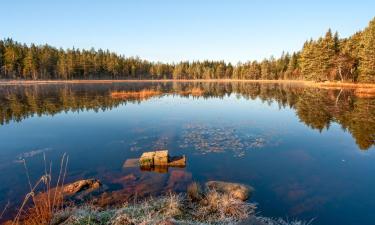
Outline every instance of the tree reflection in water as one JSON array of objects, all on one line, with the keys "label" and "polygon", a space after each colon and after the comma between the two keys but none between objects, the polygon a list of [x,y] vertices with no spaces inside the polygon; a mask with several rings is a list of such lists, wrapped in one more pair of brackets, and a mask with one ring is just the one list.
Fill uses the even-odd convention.
[{"label": "tree reflection in water", "polygon": [[284,83],[280,84],[265,84],[245,82],[164,82],[159,83],[153,82],[138,83],[89,84],[65,84],[17,85],[4,85],[0,87],[0,124],[5,124],[11,121],[19,121],[35,115],[53,115],[61,112],[72,111],[92,110],[97,111],[111,109],[120,105],[130,103],[137,103],[166,95],[178,95],[182,97],[203,98],[222,98],[231,94],[237,94],[247,99],[254,99],[258,98],[264,102],[277,102],[281,108],[288,107],[293,108],[301,121],[311,128],[320,131],[329,128],[332,121],[340,124],[343,129],[350,132],[360,149],[365,150],[374,145],[375,135],[375,98],[367,95],[356,95],[352,89],[324,89],[305,87],[301,85]]}]

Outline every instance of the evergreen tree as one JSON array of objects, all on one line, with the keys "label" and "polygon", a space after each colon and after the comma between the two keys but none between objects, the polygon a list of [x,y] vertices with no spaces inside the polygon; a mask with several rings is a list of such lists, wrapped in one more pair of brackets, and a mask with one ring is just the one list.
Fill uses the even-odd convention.
[{"label": "evergreen tree", "polygon": [[284,78],[287,79],[297,79],[299,74],[298,73],[298,57],[296,53],[293,53],[290,59],[286,69]]},{"label": "evergreen tree", "polygon": [[3,73],[4,69],[4,60],[5,48],[4,43],[1,39],[0,42],[0,80],[2,76],[1,76],[4,72]]},{"label": "evergreen tree", "polygon": [[369,24],[369,26],[364,30],[361,41],[361,45],[363,46],[360,50],[359,54],[360,56],[359,68],[360,72],[358,79],[359,82],[366,82],[371,83],[375,82],[375,17]]},{"label": "evergreen tree", "polygon": [[318,69],[319,72],[318,79],[323,80],[332,80],[335,78],[335,74],[331,73],[333,68],[334,68],[334,63],[336,52],[336,46],[338,50],[338,43],[335,43],[335,39],[333,38],[331,30],[329,29],[324,38],[325,39],[321,39],[321,42],[319,46],[318,53],[317,53],[320,66]]},{"label": "evergreen tree", "polygon": [[318,63],[317,58],[317,54],[316,50],[317,48],[317,44],[312,40],[308,41],[310,42],[305,42],[301,54],[300,64],[301,68],[301,72],[305,80],[312,80],[316,79],[317,75],[316,71],[319,66]]},{"label": "evergreen tree", "polygon": [[31,79],[35,80],[37,79],[38,69],[38,53],[36,47],[33,45],[31,45],[26,54],[26,56],[23,61],[23,78],[27,79]]}]

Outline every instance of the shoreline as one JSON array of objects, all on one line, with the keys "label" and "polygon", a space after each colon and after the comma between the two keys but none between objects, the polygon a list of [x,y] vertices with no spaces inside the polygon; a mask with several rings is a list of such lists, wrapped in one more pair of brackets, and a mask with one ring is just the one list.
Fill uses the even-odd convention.
[{"label": "shoreline", "polygon": [[52,84],[86,84],[125,83],[138,83],[147,82],[151,83],[170,82],[204,82],[223,83],[232,82],[255,83],[273,83],[294,84],[298,84],[310,87],[325,88],[338,88],[355,89],[359,88],[364,89],[375,89],[375,84],[371,83],[360,83],[338,82],[319,82],[300,80],[252,80],[230,79],[194,79],[196,80],[188,79],[162,79],[154,80],[150,79],[138,80],[127,79],[117,80],[103,79],[105,80],[0,80],[0,85],[29,85]]}]

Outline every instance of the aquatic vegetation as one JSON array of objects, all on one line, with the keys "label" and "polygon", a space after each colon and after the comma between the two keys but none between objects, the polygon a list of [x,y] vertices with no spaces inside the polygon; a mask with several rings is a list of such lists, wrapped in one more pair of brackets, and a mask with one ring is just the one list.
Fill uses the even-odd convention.
[{"label": "aquatic vegetation", "polygon": [[52,150],[52,148],[43,148],[41,149],[36,149],[26,152],[22,153],[17,156],[17,160],[15,160],[15,162],[19,162],[22,163],[23,161],[23,159],[34,157],[34,156],[42,154]]},{"label": "aquatic vegetation", "polygon": [[240,132],[233,126],[224,126],[200,124],[186,124],[183,128],[179,147],[183,149],[191,149],[195,150],[199,154],[218,153],[229,152],[233,152],[234,156],[240,157],[244,156],[247,150],[256,148],[260,148],[264,147],[267,143],[265,138],[259,135],[247,135]]},{"label": "aquatic vegetation", "polygon": [[135,152],[143,150],[148,150],[157,149],[155,150],[167,149],[167,145],[169,140],[168,136],[159,136],[143,134],[141,137],[137,137],[134,139],[129,143],[129,147],[130,151],[135,151]]}]

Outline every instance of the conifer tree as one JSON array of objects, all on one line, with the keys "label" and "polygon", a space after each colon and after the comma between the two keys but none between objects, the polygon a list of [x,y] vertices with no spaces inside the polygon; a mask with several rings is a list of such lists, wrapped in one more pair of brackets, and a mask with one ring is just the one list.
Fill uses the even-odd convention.
[{"label": "conifer tree", "polygon": [[368,82],[370,83],[375,82],[375,18],[371,21],[370,21],[369,25],[364,31],[361,39],[361,43],[362,47],[360,50],[359,54],[360,58],[359,65],[359,71],[360,71],[358,79],[359,82]]},{"label": "conifer tree", "polygon": [[0,42],[0,78],[1,80],[4,68],[4,60],[5,48],[4,43],[1,39]]},{"label": "conifer tree", "polygon": [[23,61],[23,75],[25,79],[31,79],[35,80],[37,79],[38,67],[38,53],[36,47],[33,45],[31,45],[26,54],[26,56]]}]

